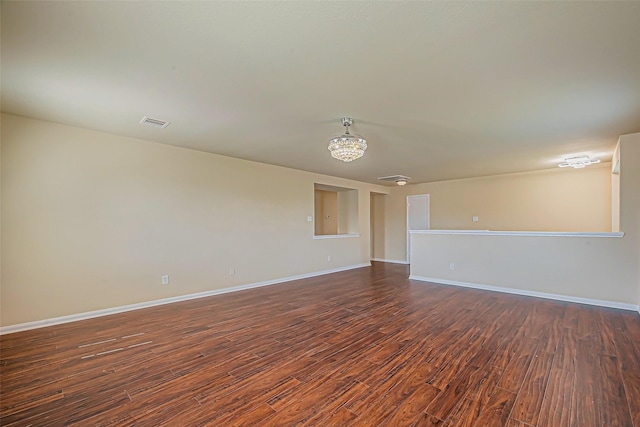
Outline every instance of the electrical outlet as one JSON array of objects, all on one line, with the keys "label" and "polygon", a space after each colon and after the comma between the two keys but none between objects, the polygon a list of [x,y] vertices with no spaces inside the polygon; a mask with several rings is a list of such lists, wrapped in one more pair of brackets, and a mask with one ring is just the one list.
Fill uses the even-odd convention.
[{"label": "electrical outlet", "polygon": [[313,221],[313,217],[311,216],[307,216],[307,222],[311,222]]},{"label": "electrical outlet", "polygon": [[234,276],[235,274],[235,268],[233,267],[232,266],[229,270],[229,274],[230,276]]},{"label": "electrical outlet", "polygon": [[327,258],[327,261],[330,262],[332,261],[332,258],[330,254]]},{"label": "electrical outlet", "polygon": [[164,275],[163,277],[162,275],[161,281],[162,279],[162,284],[164,285],[168,285],[169,283],[169,277],[168,275]]},{"label": "electrical outlet", "polygon": [[473,222],[478,222],[479,219],[478,216],[473,216],[472,218]]},{"label": "electrical outlet", "polygon": [[452,271],[455,270],[455,265],[452,261],[449,265],[449,269]]}]

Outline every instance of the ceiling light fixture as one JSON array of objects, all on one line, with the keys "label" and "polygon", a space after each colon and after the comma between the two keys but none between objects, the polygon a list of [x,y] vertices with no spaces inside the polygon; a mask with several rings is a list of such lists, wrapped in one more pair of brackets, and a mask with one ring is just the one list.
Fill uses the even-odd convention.
[{"label": "ceiling light fixture", "polygon": [[593,160],[586,156],[580,156],[578,157],[566,158],[564,162],[557,165],[562,168],[565,167],[579,168],[583,168],[590,165],[600,163],[600,160]]},{"label": "ceiling light fixture", "polygon": [[353,118],[342,118],[342,123],[346,130],[345,134],[330,139],[328,148],[331,153],[332,157],[345,162],[350,162],[363,156],[367,146],[366,140],[359,135],[351,134],[349,132],[349,128],[353,123]]},{"label": "ceiling light fixture", "polygon": [[402,186],[406,185],[411,178],[403,175],[390,175],[392,176],[379,177],[376,179],[383,181],[391,182],[395,182],[397,185]]}]

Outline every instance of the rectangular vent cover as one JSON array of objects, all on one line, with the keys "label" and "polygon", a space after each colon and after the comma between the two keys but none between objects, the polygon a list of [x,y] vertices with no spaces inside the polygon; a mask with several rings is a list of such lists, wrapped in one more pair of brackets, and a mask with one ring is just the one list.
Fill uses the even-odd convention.
[{"label": "rectangular vent cover", "polygon": [[162,128],[166,128],[170,123],[170,122],[145,116],[144,116],[140,122],[142,124],[143,124],[154,127]]}]

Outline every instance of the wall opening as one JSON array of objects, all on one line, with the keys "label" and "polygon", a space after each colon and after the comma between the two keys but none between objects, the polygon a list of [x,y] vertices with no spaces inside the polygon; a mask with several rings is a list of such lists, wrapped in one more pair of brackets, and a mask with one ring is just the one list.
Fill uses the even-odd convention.
[{"label": "wall opening", "polygon": [[330,186],[316,183],[314,186],[314,228],[316,236],[351,235],[359,233],[358,224],[358,190],[349,188]]}]

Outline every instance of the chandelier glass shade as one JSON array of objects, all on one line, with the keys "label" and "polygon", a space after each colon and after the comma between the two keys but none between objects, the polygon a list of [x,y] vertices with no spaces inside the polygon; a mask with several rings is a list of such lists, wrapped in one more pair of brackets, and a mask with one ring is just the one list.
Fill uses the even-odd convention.
[{"label": "chandelier glass shade", "polygon": [[353,123],[353,119],[349,118],[342,118],[342,124],[346,127],[346,132],[343,134],[330,139],[328,148],[331,153],[332,157],[345,162],[350,162],[363,156],[367,146],[366,140],[359,135],[351,134],[350,135],[349,128]]}]

